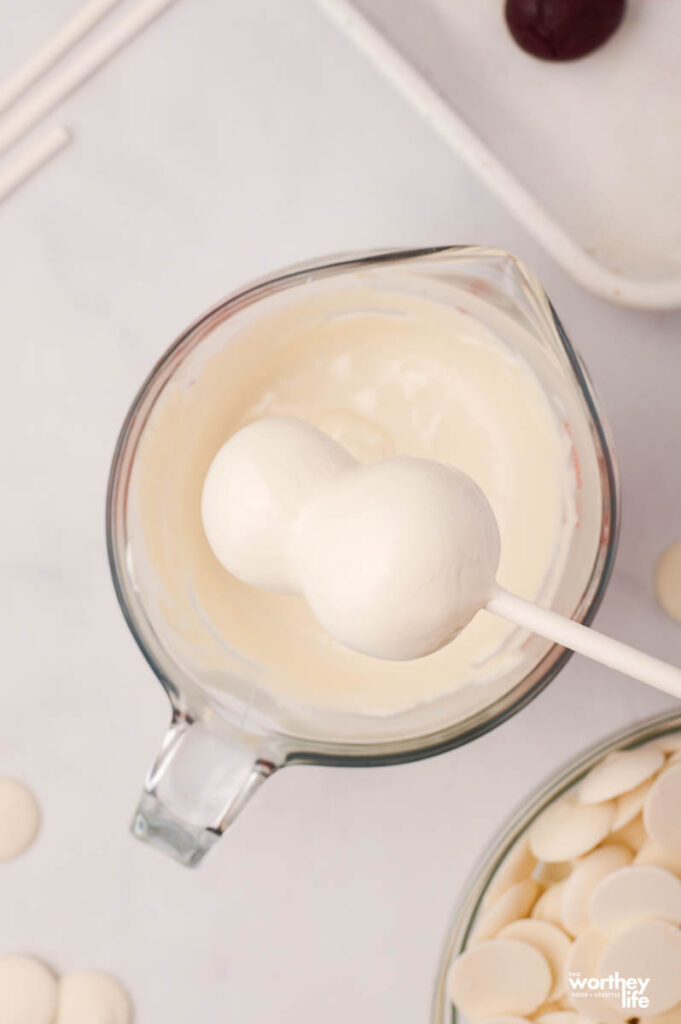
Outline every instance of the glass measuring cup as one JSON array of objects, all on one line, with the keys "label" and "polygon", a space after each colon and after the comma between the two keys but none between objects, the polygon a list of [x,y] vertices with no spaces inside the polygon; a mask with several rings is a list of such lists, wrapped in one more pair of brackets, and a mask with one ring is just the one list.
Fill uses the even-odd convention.
[{"label": "glass measuring cup", "polygon": [[[262,782],[281,766],[302,762],[335,765],[373,765],[413,760],[465,743],[505,720],[538,693],[562,666],[569,654],[539,637],[526,637],[518,657],[500,677],[481,685],[464,687],[395,714],[381,716],[331,711],[288,701],[263,687],[260,666],[234,652],[210,627],[195,604],[178,617],[159,567],[163,561],[189,591],[193,567],[178,562],[160,521],[145,533],[136,505],[136,476],[157,410],[174,391],[191,388],[216,353],[225,352],[274,315],[304,317],[309,309],[337,312],[342,298],[344,315],[353,315],[346,302],[349,289],[361,286],[400,296],[416,296],[463,308],[529,361],[566,429],[577,488],[578,521],[552,605],[563,613],[588,622],[602,595],[613,559],[617,527],[617,493],[613,458],[596,402],[582,366],[539,283],[515,258],[503,252],[472,246],[366,254],[306,264],[259,282],[225,300],[190,327],[160,360],[137,395],[121,430],[111,470],[107,503],[107,539],[113,580],[124,615],[142,651],[167,692],[172,706],[172,722],[148,779],[132,826],[135,834],[187,864],[196,864],[224,831]],[[174,452],[161,450],[158,455],[171,475]],[[201,430],[200,423],[187,423],[186,432]],[[263,347],[263,361],[276,357]],[[190,499],[199,502],[200,485]]]}]

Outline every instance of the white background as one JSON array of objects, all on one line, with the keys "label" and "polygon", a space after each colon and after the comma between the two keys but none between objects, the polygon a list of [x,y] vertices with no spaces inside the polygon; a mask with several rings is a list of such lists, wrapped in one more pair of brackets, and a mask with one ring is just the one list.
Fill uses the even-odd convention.
[{"label": "white background", "polygon": [[[249,279],[301,258],[365,247],[471,242],[503,246],[523,257],[544,282],[573,340],[587,361],[611,423],[620,461],[624,503],[620,555],[598,625],[655,653],[681,663],[681,630],[656,607],[652,584],[653,559],[681,530],[680,425],[681,313],[641,314],[606,305],[575,286],[465,171],[315,8],[313,0],[181,0],[57,112],[76,132],[75,144],[0,208],[1,322],[2,704],[0,710],[0,772],[21,776],[37,790],[45,815],[41,838],[24,858],[0,868],[0,953],[21,950],[42,955],[58,969],[97,965],[121,975],[133,995],[140,1024],[348,1024],[425,1023],[440,949],[463,881],[504,817],[551,769],[612,729],[671,705],[670,700],[576,658],[541,698],[509,723],[467,748],[412,766],[366,770],[291,768],[274,777],[196,873],[183,869],[132,839],[126,830],[146,771],[167,723],[166,700],[127,632],[115,601],[105,561],[103,526],[105,481],[117,429],[143,376],[174,336],[207,306]],[[0,72],[4,76],[74,9],[74,0],[31,0],[5,6],[0,42]]]}]

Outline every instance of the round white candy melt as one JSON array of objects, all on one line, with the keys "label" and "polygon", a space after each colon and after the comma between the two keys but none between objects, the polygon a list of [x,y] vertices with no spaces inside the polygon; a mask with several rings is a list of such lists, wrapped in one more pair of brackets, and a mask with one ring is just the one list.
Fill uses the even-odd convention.
[{"label": "round white candy melt", "polygon": [[615,804],[615,816],[612,825],[613,832],[623,828],[636,818],[642,811],[649,791],[652,785],[652,780],[648,780],[637,787],[617,797]]},{"label": "round white candy melt", "polygon": [[40,812],[35,796],[28,787],[18,780],[10,777],[0,777],[0,861],[10,860],[24,852],[34,840],[38,832],[40,823]]},{"label": "round white candy melt", "polygon": [[475,946],[465,952],[453,963],[448,975],[448,992],[451,999],[463,1014],[476,1019],[505,1014],[524,1016],[532,1013],[545,1002],[552,983],[551,971],[544,957],[535,948],[517,940],[496,939]]},{"label": "round white candy melt", "polygon": [[671,618],[681,621],[681,541],[677,541],[664,551],[658,560],[655,577],[657,596],[659,603]]},{"label": "round white candy melt", "polygon": [[513,885],[530,877],[535,869],[537,863],[529,848],[527,840],[524,836],[510,850],[495,872],[486,890],[482,906],[487,906],[494,902]]},{"label": "round white candy melt", "polygon": [[609,841],[626,845],[635,853],[649,840],[643,822],[642,814],[639,814],[625,825],[612,832],[609,837]]},{"label": "round white candy melt", "polygon": [[484,907],[475,925],[472,935],[472,941],[479,942],[495,937],[504,927],[519,918],[526,917],[530,912],[540,892],[540,885],[532,879],[526,879],[512,885],[493,903]]},{"label": "round white candy melt", "polygon": [[565,880],[562,880],[546,889],[540,896],[532,909],[531,914],[531,918],[542,920],[562,927],[562,898],[565,886]]},{"label": "round white candy melt", "polygon": [[579,798],[583,803],[593,804],[612,799],[634,789],[654,775],[664,764],[664,755],[661,751],[650,746],[645,746],[634,749],[615,751],[609,754],[592,769],[581,782],[578,791]]},{"label": "round white candy melt", "polygon": [[[610,873],[593,888],[589,908],[589,914],[592,925],[604,932],[610,932],[632,921],[643,919],[656,919],[681,924],[681,881],[669,872],[657,866],[633,865]],[[678,966],[681,972],[681,960]]]},{"label": "round white candy melt", "polygon": [[633,853],[628,847],[618,844],[601,846],[578,861],[570,875],[565,882],[561,906],[561,915],[563,926],[568,933],[574,937],[588,928],[590,923],[589,912],[590,899],[597,884],[609,874],[630,864],[633,858]]},{"label": "round white candy melt", "polygon": [[614,803],[610,801],[592,805],[583,803],[572,797],[552,803],[531,825],[528,835],[531,850],[537,859],[550,862],[569,860],[588,852],[600,843],[610,831],[615,812]]},{"label": "round white candy melt", "polygon": [[9,955],[0,958],[0,1024],[52,1024],[57,1004],[57,979],[51,970],[39,960],[26,955]]},{"label": "round white candy melt", "polygon": [[566,961],[565,972],[568,1005],[577,1013],[602,1024],[620,1024],[626,1016],[622,1011],[616,991],[593,992],[581,986],[577,983],[582,979],[586,985],[587,980],[600,978],[598,966],[601,955],[606,943],[604,936],[595,929],[589,929],[579,935],[571,945]]},{"label": "round white candy melt", "polygon": [[93,970],[81,970],[68,973],[60,979],[58,994],[58,1005],[55,1024],[131,1024],[133,1017],[132,1003],[127,992],[117,979],[105,972]]},{"label": "round white candy melt", "polygon": [[310,424],[287,418],[268,418],[251,423],[232,436],[216,454],[205,478],[201,501],[201,513],[205,534],[216,557],[229,572],[253,586],[284,593],[296,593],[300,590],[292,547],[294,526],[302,507],[328,481],[356,466],[356,461],[342,446]]},{"label": "round white candy melt", "polygon": [[[681,1001],[681,931],[666,921],[650,920],[636,922],[612,937],[603,950],[599,960],[598,971],[603,978],[618,973],[621,978],[650,979],[644,993],[650,1001],[645,1011],[648,1015],[666,1012]],[[638,1017],[640,1013],[635,1009],[627,1016]]]},{"label": "round white candy melt", "polygon": [[644,824],[651,839],[666,850],[681,856],[681,763],[677,763],[668,768],[656,779],[647,796],[643,812]]},{"label": "round white candy melt", "polygon": [[513,921],[499,932],[499,939],[513,939],[524,942],[536,949],[544,956],[551,970],[553,982],[548,999],[557,999],[564,991],[564,974],[565,964],[571,943],[565,932],[555,925],[545,921],[528,918]]},{"label": "round white candy melt", "polygon": [[681,878],[681,856],[668,851],[661,847],[651,840],[647,840],[639,849],[634,858],[633,864],[638,865],[651,865],[663,868],[673,874],[677,877]]},{"label": "round white candy melt", "polygon": [[482,491],[468,476],[441,464],[418,458],[393,458],[338,476],[302,509],[298,532],[298,569],[302,592],[319,622],[332,637],[351,648],[377,658],[405,660],[428,655],[451,641],[493,594],[500,553],[500,537],[494,513]]}]

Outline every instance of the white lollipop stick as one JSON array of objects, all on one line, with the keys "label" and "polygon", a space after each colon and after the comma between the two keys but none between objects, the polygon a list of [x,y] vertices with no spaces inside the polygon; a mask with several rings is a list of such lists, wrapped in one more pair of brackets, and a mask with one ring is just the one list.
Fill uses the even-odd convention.
[{"label": "white lollipop stick", "polygon": [[485,606],[487,610],[530,631],[631,677],[681,699],[681,673],[680,669],[552,611],[546,610],[500,588]]},{"label": "white lollipop stick", "polygon": [[50,39],[45,42],[25,64],[0,85],[0,114],[11,105],[39,79],[121,0],[89,0]]},{"label": "white lollipop stick", "polygon": [[66,128],[58,126],[45,133],[5,168],[0,169],[0,203],[17,189],[71,141],[71,135]]},{"label": "white lollipop stick", "polygon": [[142,0],[138,5],[127,12],[104,34],[95,39],[90,45],[69,62],[14,111],[7,115],[0,129],[0,154],[4,152],[37,124],[50,111],[85,81],[120,49],[171,5],[176,0]]}]

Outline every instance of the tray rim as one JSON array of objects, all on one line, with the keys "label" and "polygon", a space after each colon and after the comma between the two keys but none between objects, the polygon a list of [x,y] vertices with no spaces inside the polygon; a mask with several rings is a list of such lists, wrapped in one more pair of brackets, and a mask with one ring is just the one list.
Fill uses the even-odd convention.
[{"label": "tray rim", "polygon": [[388,81],[516,219],[575,281],[594,294],[616,304],[644,310],[661,310],[681,307],[681,269],[676,277],[643,279],[612,271],[588,253],[573,236],[560,225],[509,170],[460,115],[351,0],[316,0],[317,4]]}]

